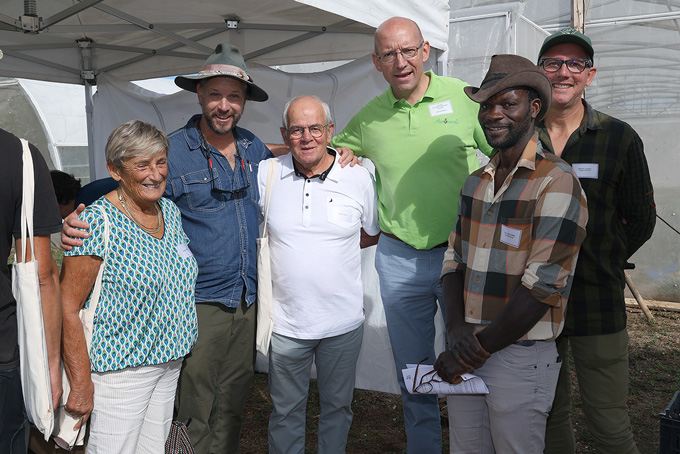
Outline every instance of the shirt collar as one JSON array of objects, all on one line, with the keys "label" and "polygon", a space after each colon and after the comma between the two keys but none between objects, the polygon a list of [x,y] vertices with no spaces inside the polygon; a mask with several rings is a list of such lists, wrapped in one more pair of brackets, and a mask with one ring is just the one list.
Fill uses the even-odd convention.
[{"label": "shirt collar", "polygon": [[[538,132],[535,131],[522,153],[515,167],[515,168],[524,167],[531,170],[535,170],[536,153],[542,153],[542,148],[539,143]],[[496,151],[496,152],[484,169],[484,173],[487,173],[491,175],[494,175],[500,161],[500,152]]]},{"label": "shirt collar", "polygon": [[[415,104],[417,104],[424,100],[433,100],[436,89],[437,88],[432,86],[437,84],[436,79],[431,71],[426,71],[423,76],[429,76],[430,80],[428,87],[425,93]],[[390,103],[393,107],[396,107],[398,103],[402,102],[408,104],[408,102],[404,99],[397,99],[394,94],[391,87],[388,87],[387,91],[387,95]]]},{"label": "shirt collar", "polygon": [[324,171],[318,174],[308,177],[300,172],[299,172],[290,152],[286,156],[282,164],[283,167],[282,172],[282,177],[284,177],[293,174],[301,178],[308,179],[317,178],[322,182],[329,178],[337,181],[337,176],[334,170],[336,166],[334,165],[338,158],[337,151],[331,147],[327,147],[327,153],[334,157],[333,161],[329,167]]}]

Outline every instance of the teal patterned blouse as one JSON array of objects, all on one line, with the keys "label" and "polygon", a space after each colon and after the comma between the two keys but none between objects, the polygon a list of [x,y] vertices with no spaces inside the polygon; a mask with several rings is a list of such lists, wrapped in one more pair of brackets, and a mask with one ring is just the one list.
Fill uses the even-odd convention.
[{"label": "teal patterned blouse", "polygon": [[[159,364],[181,358],[189,353],[197,338],[197,326],[194,291],[198,267],[187,246],[189,240],[182,228],[180,212],[174,203],[164,198],[159,200],[164,218],[165,232],[160,240],[144,231],[102,196],[79,216],[90,224],[90,235],[81,246],[65,253],[65,256],[91,255],[104,258],[104,220],[96,205],[103,207],[110,221],[109,251],[103,275],[100,299],[95,313],[90,358],[92,371],[104,372],[139,366]],[[85,308],[91,302],[89,296]]]}]

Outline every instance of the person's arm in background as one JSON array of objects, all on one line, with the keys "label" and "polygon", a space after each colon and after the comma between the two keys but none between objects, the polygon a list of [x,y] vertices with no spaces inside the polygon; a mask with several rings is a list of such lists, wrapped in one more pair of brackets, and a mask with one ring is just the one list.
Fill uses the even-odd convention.
[{"label": "person's arm in background", "polygon": [[[49,235],[34,236],[35,259],[38,263],[38,272],[43,318],[47,350],[53,405],[56,408],[62,393],[61,370],[61,358],[60,351],[62,316],[58,269],[51,253],[51,243]],[[32,260],[29,241],[27,237],[27,244],[23,245],[21,239],[16,239],[17,258],[20,262],[22,248],[26,245],[26,261]]]}]

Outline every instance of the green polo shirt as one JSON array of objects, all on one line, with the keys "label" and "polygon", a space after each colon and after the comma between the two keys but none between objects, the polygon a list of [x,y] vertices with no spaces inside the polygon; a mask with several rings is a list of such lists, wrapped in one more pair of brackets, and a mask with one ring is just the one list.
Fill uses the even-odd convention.
[{"label": "green polo shirt", "polygon": [[381,230],[392,234],[417,249],[428,249],[445,242],[455,226],[459,194],[463,184],[468,175],[479,167],[475,149],[479,149],[487,155],[492,155],[492,149],[487,143],[477,119],[479,105],[468,98],[462,90],[467,84],[457,79],[437,76],[429,71],[425,74],[430,77],[429,87],[421,99],[412,106],[405,99],[397,100],[390,88],[364,106],[331,142],[333,147],[346,146],[353,150],[355,155],[369,158],[375,164]]}]

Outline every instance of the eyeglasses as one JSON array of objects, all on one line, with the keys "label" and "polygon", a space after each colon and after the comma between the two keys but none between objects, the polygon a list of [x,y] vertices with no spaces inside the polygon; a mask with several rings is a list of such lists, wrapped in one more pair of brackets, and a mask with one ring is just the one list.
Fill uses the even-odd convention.
[{"label": "eyeglasses", "polygon": [[575,74],[582,73],[587,68],[592,67],[593,63],[591,59],[577,59],[563,60],[555,58],[544,58],[539,61],[539,66],[541,66],[545,72],[553,73],[559,71],[564,63],[566,64],[568,71]]},{"label": "eyeglasses", "polygon": [[[233,186],[229,189],[223,189],[215,186],[215,180],[219,180],[215,174],[212,161],[208,147],[199,124],[198,129],[200,141],[200,148],[202,153],[206,159],[208,164],[208,168],[210,175],[211,191],[214,192],[224,194],[236,194],[244,192],[249,188],[250,184],[248,173],[245,167],[245,163],[240,153],[239,148],[238,141],[235,141],[236,154],[235,152],[236,163],[231,182]],[[237,177],[237,173],[242,174]],[[248,166],[250,167],[250,162],[248,162]]]},{"label": "eyeglasses", "polygon": [[382,62],[387,63],[391,63],[396,61],[398,54],[402,54],[403,58],[409,60],[415,58],[420,48],[424,45],[424,40],[419,46],[415,47],[406,48],[399,50],[385,53],[381,55],[376,54],[378,59]]},{"label": "eyeglasses", "polygon": [[294,126],[287,129],[288,136],[294,139],[298,139],[302,137],[304,133],[305,129],[308,129],[311,136],[315,138],[321,137],[328,125],[316,124],[306,127]]},{"label": "eyeglasses", "polygon": [[433,389],[434,386],[433,383],[440,383],[444,381],[436,375],[436,370],[433,370],[422,375],[418,381],[419,368],[421,364],[429,359],[429,357],[427,357],[418,363],[416,367],[413,385],[413,393],[424,394],[430,393]]}]

